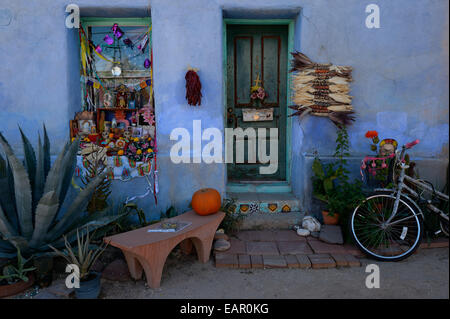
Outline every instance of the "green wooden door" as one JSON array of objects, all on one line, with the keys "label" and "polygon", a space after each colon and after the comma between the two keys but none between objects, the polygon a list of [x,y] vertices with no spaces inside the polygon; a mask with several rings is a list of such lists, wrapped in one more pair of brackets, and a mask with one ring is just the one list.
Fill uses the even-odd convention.
[{"label": "green wooden door", "polygon": [[[251,127],[258,131],[257,128],[266,128],[266,145],[267,155],[269,151],[269,128],[278,128],[278,170],[272,174],[260,174],[260,166],[266,166],[269,164],[261,164],[257,155],[255,164],[248,160],[248,136],[244,141],[245,154],[243,163],[236,163],[236,160],[227,165],[227,173],[229,182],[262,181],[281,181],[286,180],[286,132],[287,56],[288,28],[284,25],[227,25],[227,111],[227,127],[245,129]],[[256,109],[273,109],[272,119],[264,121],[244,121],[243,112],[255,110]],[[264,88],[268,95],[262,103],[250,99],[250,90],[258,78],[262,82],[258,83]],[[236,148],[236,142],[234,142],[234,155]],[[256,149],[259,143],[256,141]]]}]

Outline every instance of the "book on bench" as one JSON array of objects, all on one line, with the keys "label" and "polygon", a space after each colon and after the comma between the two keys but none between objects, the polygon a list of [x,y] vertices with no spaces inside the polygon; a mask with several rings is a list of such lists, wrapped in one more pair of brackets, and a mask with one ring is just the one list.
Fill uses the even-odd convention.
[{"label": "book on bench", "polygon": [[189,222],[176,221],[174,222],[162,222],[158,228],[148,229],[147,232],[178,232],[192,224],[193,223]]}]

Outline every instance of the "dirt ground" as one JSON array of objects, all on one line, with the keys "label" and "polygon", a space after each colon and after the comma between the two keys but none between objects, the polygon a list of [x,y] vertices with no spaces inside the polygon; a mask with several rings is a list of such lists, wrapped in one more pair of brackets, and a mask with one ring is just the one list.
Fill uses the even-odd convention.
[{"label": "dirt ground", "polygon": [[[139,299],[143,298],[152,299],[162,298],[166,299],[175,298],[210,298],[214,299],[227,298],[239,299],[252,298],[292,298],[296,299],[307,298],[443,298],[449,299],[449,248],[435,248],[421,250],[406,260],[396,263],[388,262],[384,263],[362,258],[362,267],[323,269],[254,269],[248,270],[215,268],[212,260],[206,264],[197,263],[195,256],[180,256],[174,253],[168,258],[162,277],[161,288],[157,289],[147,288],[144,281],[114,282],[102,279],[102,298]],[[380,288],[367,289],[365,284],[366,278],[369,274],[365,271],[367,264],[378,264],[380,271]]]}]

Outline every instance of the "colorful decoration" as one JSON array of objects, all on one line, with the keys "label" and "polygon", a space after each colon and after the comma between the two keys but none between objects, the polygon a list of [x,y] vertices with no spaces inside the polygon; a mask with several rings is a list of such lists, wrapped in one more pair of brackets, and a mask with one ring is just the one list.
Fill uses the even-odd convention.
[{"label": "colorful decoration", "polygon": [[151,64],[149,59],[147,57],[144,62],[144,66],[147,70],[149,68]]},{"label": "colorful decoration", "polygon": [[312,62],[307,56],[297,51],[292,53],[293,59],[291,72],[296,72],[293,76],[293,83],[294,93],[293,100],[295,104],[288,107],[297,111],[289,116],[298,116],[302,117],[309,113],[316,116],[324,116],[329,117],[331,121],[338,126],[343,125],[349,125],[354,121],[353,110],[351,103],[352,97],[348,95],[349,91],[348,83],[352,81],[351,73],[352,68],[348,66],[337,66],[330,64],[320,64]]},{"label": "colorful decoration", "polygon": [[120,28],[117,23],[115,23],[112,28],[111,28],[113,32],[115,37],[118,39],[119,39],[123,36],[123,32]]},{"label": "colorful decoration", "polygon": [[199,77],[197,73],[197,69],[189,69],[185,76],[186,84],[186,98],[188,102],[188,104],[193,106],[197,105],[201,105],[202,92],[201,94],[201,83]]},{"label": "colorful decoration", "polygon": [[115,42],[114,41],[109,35],[106,35],[103,40],[105,40],[103,41],[109,45],[111,45]]},{"label": "colorful decoration", "polygon": [[251,87],[250,94],[251,99],[255,101],[260,101],[262,102],[267,96],[268,98],[268,93],[265,91],[263,87],[258,84],[262,81],[260,81],[260,77],[258,73],[257,78],[255,81],[255,85]]},{"label": "colorful decoration", "polygon": [[360,170],[361,175],[364,181],[365,176],[363,172],[367,172],[367,181],[369,182],[371,178],[376,180],[382,183],[386,183],[389,175],[388,169],[390,160],[395,157],[395,152],[397,148],[398,144],[396,140],[390,138],[388,139],[384,139],[380,142],[379,136],[377,131],[366,131],[365,137],[371,140],[370,149],[377,154],[374,156],[365,156],[361,163]]}]

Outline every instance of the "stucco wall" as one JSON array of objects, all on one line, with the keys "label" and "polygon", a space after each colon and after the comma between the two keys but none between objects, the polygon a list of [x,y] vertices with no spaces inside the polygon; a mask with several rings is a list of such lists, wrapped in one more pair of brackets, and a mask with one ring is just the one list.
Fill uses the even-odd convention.
[{"label": "stucco wall", "polygon": [[[70,3],[79,4],[83,16],[127,17],[152,15],[155,95],[159,152],[158,158],[160,182],[159,205],[155,208],[151,196],[138,202],[154,217],[173,203],[180,210],[187,208],[193,189],[210,186],[225,192],[226,171],[224,165],[190,164],[173,165],[168,157],[170,147],[169,134],[174,127],[184,127],[192,132],[192,120],[201,118],[203,127],[223,127],[222,18],[295,18],[295,48],[303,52],[315,61],[353,66],[354,81],[351,86],[357,118],[356,123],[349,129],[355,172],[361,155],[368,153],[368,144],[363,135],[369,129],[377,129],[382,137],[392,137],[403,143],[419,137],[423,142],[412,151],[412,158],[424,159],[419,163],[428,178],[442,182],[448,154],[448,0],[398,0],[394,1],[326,0],[289,0],[269,1],[247,0],[154,0],[150,1],[102,0],[93,1],[83,0],[65,1],[61,0],[15,1],[0,0],[0,100],[2,104],[0,116],[1,130],[18,151],[22,152],[17,126],[19,124],[35,143],[37,129],[45,122],[52,141],[52,153],[56,154],[68,136],[68,121],[80,107],[77,37],[76,30],[65,28],[65,6]],[[296,118],[292,119],[292,184],[294,193],[309,207],[309,181],[311,154],[315,149],[323,156],[331,155],[334,149],[335,129],[328,119],[309,117],[300,122]],[[203,86],[202,107],[189,107],[184,98],[184,75],[188,65],[198,68]],[[141,179],[126,184],[114,182],[116,201],[145,192],[145,182]],[[381,11],[381,29],[367,29],[364,24],[366,16],[365,6],[370,3],[379,4]]]}]

